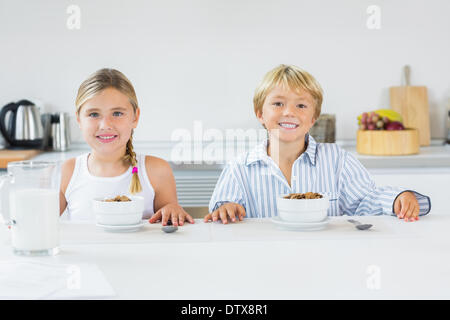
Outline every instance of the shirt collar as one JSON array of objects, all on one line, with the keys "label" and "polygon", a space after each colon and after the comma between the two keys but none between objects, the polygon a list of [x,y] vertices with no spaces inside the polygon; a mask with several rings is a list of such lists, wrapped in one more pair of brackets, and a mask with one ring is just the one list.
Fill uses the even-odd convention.
[{"label": "shirt collar", "polygon": [[[268,139],[265,139],[251,150],[248,154],[246,161],[247,166],[251,164],[259,161],[263,162],[267,165],[270,158],[267,154],[267,147]],[[307,155],[312,165],[315,165],[316,159],[316,155],[317,143],[314,138],[307,133],[305,137],[305,141],[307,144],[307,148],[304,153]]]}]

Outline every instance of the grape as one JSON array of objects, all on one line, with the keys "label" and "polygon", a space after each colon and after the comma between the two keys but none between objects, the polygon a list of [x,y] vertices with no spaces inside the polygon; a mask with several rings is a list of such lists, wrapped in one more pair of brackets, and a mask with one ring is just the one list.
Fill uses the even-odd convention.
[{"label": "grape", "polygon": [[359,130],[385,130],[388,124],[392,122],[387,116],[382,116],[373,111],[369,111],[371,112],[363,112],[360,117],[358,122],[358,126]]},{"label": "grape", "polygon": [[365,113],[362,113],[361,122],[363,123],[367,123],[368,116],[367,112],[363,112]]},{"label": "grape", "polygon": [[378,120],[376,123],[376,127],[379,129],[382,129],[384,126],[384,122],[382,120]]},{"label": "grape", "polygon": [[363,112],[358,122],[358,126],[359,130],[385,130],[386,126],[391,122],[387,116],[381,116],[372,110],[371,112]]}]

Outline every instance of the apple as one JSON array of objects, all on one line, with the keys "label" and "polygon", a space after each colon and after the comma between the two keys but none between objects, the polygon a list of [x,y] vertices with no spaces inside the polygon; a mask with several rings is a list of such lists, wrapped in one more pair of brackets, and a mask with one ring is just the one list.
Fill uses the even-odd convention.
[{"label": "apple", "polygon": [[385,130],[404,130],[404,127],[402,123],[397,121],[394,121],[387,123],[385,127]]}]

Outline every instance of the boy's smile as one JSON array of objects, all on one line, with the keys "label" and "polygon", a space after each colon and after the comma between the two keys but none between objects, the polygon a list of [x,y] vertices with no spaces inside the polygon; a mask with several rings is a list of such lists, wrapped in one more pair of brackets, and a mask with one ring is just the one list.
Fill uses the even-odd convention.
[{"label": "boy's smile", "polygon": [[315,102],[313,98],[308,92],[304,91],[299,93],[290,89],[279,86],[275,86],[267,96],[262,107],[262,111],[258,116],[258,120],[265,126],[269,133],[280,140],[280,142],[291,142],[298,141],[305,138],[305,136],[315,122],[314,116],[315,110]]},{"label": "boy's smile", "polygon": [[300,126],[298,124],[291,121],[283,121],[278,123],[281,128],[285,130],[294,130]]}]

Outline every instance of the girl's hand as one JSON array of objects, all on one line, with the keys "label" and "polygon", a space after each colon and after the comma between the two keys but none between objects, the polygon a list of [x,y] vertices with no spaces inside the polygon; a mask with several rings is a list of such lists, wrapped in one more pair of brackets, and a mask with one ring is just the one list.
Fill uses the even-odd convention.
[{"label": "girl's hand", "polygon": [[407,191],[400,194],[396,199],[394,203],[394,212],[398,217],[400,219],[404,219],[405,222],[410,221],[415,221],[419,219],[418,214],[419,216],[419,204],[416,198],[412,192]]},{"label": "girl's hand", "polygon": [[189,221],[191,224],[194,223],[194,219],[180,206],[177,204],[171,204],[169,203],[157,211],[149,220],[150,223],[154,223],[158,222],[162,220],[162,226],[166,226],[169,219],[170,219],[173,225],[176,226],[180,225],[181,226],[184,224],[185,220]]}]

